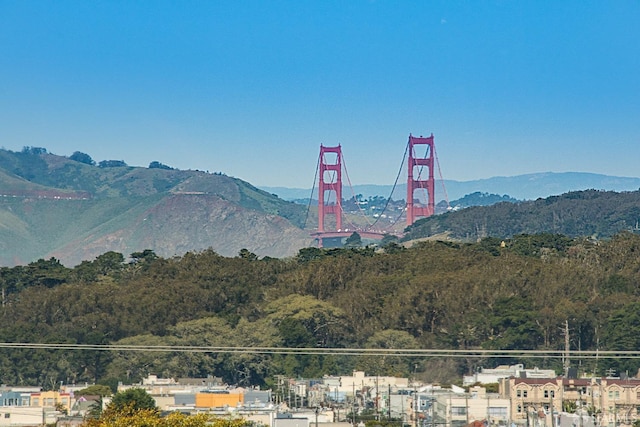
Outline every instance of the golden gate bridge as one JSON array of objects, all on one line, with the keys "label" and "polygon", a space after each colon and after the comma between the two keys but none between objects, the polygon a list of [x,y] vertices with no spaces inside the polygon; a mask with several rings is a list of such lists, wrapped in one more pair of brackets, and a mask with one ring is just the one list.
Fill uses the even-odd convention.
[{"label": "golden gate bridge", "polygon": [[[403,215],[406,219],[406,226],[412,225],[417,219],[432,216],[435,212],[435,169],[437,168],[447,207],[448,203],[435,146],[433,133],[428,137],[415,137],[410,134],[403,159],[391,193],[387,199],[383,211],[377,215],[375,221],[370,222],[356,199],[347,171],[342,152],[341,145],[328,147],[321,144],[316,173],[318,184],[318,229],[311,234],[322,248],[325,239],[339,239],[351,236],[354,232],[366,239],[379,240],[388,235],[399,236],[398,224]],[[384,218],[404,167],[405,159],[407,166],[407,187],[406,202],[399,215],[386,226],[380,225],[380,219]],[[366,220],[367,226],[357,225],[348,220],[344,209],[343,188],[343,175],[345,176],[354,199],[360,211],[360,216]],[[415,192],[422,192],[423,198],[419,197]],[[317,189],[314,181],[312,193]]]}]

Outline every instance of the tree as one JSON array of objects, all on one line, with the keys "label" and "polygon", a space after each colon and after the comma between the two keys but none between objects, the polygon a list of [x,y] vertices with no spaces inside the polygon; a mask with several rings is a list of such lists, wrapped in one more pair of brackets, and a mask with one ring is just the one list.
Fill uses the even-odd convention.
[{"label": "tree", "polygon": [[147,263],[158,259],[158,257],[152,249],[146,249],[140,252],[134,252],[130,254],[131,264]]},{"label": "tree", "polygon": [[124,161],[120,160],[103,160],[98,163],[98,166],[101,168],[122,167],[126,167],[127,165]]},{"label": "tree", "polygon": [[75,151],[69,158],[71,160],[82,163],[94,166],[97,163],[87,154],[79,151]]},{"label": "tree", "polygon": [[[615,350],[634,351],[640,348],[640,302],[633,302],[612,312],[604,326],[604,347],[608,350]],[[609,359],[603,362],[606,368],[612,368],[619,372],[626,372],[632,375],[638,371],[638,362],[633,359]]]},{"label": "tree", "polygon": [[153,161],[149,164],[148,168],[151,169],[158,169],[169,170],[173,170],[174,168],[164,164],[157,161]]},{"label": "tree", "polygon": [[244,248],[239,251],[238,257],[250,261],[254,261],[258,259],[257,255],[251,252],[248,249]]},{"label": "tree", "polygon": [[[406,376],[410,374],[418,360],[414,358],[391,355],[368,355],[360,357],[359,364],[360,368],[371,374],[380,375],[385,375]],[[369,349],[413,349],[420,347],[413,336],[406,332],[392,329],[388,329],[377,332],[368,339],[365,346]]]},{"label": "tree", "polygon": [[143,410],[158,411],[155,400],[143,388],[131,388],[124,391],[116,393],[113,397],[108,407],[109,411],[114,411],[126,414],[126,413],[131,414]]},{"label": "tree", "polygon": [[100,385],[96,384],[74,392],[74,396],[88,396],[92,395],[107,396],[111,396],[112,392],[110,387],[106,385]]},{"label": "tree", "polygon": [[362,240],[360,235],[356,232],[355,232],[345,240],[345,247],[350,248],[362,247]]},{"label": "tree", "polygon": [[38,155],[47,154],[47,149],[42,147],[28,146],[24,146],[21,153],[33,155]]},{"label": "tree", "polygon": [[163,418],[157,411],[149,410],[143,410],[132,413],[122,413],[115,411],[107,411],[98,419],[90,419],[85,422],[84,426],[89,427],[118,427],[122,426],[135,427],[242,427],[248,427],[250,423],[240,418],[220,418],[210,414],[203,413],[192,415],[183,414],[179,412],[174,412]]}]

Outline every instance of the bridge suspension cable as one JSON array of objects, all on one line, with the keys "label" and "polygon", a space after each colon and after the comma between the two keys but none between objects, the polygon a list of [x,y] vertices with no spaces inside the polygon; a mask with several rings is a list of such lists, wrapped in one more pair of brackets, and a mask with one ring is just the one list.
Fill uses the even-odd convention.
[{"label": "bridge suspension cable", "polygon": [[314,176],[314,180],[310,195],[304,222],[304,228],[306,228],[310,210],[312,199],[313,201],[313,195],[316,185],[316,181],[318,178],[318,174],[320,166],[320,158],[321,154],[320,154],[317,161],[316,170]]},{"label": "bridge suspension cable", "polygon": [[[397,187],[398,182],[403,169],[404,169],[404,164],[406,160],[409,144],[407,143],[401,164],[397,174],[391,191],[386,201],[384,208],[374,222],[372,226],[376,224],[382,217],[382,216],[386,211],[389,205],[395,191]],[[397,217],[391,222],[391,227],[395,225],[399,221],[403,214],[403,211],[401,210]]]},{"label": "bridge suspension cable", "polygon": [[[366,214],[360,205],[356,198],[356,196],[351,183],[347,168],[345,159],[343,154],[342,160],[345,176],[346,176],[349,188],[351,190],[351,194],[357,207],[365,220],[369,226],[369,228],[373,226],[366,215]],[[349,221],[349,223],[354,229],[358,229],[354,224]],[[341,205],[343,212],[344,214],[344,209]]]}]

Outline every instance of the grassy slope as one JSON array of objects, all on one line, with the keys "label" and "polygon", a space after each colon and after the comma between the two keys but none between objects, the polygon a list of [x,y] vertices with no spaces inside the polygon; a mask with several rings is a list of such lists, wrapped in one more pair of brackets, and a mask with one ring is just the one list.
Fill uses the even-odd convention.
[{"label": "grassy slope", "polygon": [[[243,181],[220,174],[210,174],[202,172],[127,167],[101,168],[49,154],[37,155],[0,151],[0,190],[22,193],[17,197],[0,197],[0,265],[22,264],[41,257],[55,256],[68,263],[76,263],[83,259],[90,259],[109,250],[118,250],[128,255],[129,251],[151,248],[166,256],[212,247],[220,253],[235,255],[239,248],[246,248],[262,255],[285,256],[310,243],[307,234],[295,226],[304,220],[304,208],[277,198]],[[82,191],[93,195],[89,200],[68,200],[39,197],[36,192],[43,190],[62,192]]]}]

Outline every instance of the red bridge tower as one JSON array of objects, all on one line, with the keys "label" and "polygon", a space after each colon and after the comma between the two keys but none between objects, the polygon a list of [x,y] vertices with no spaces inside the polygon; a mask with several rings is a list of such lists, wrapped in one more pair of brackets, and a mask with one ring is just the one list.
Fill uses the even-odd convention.
[{"label": "red bridge tower", "polygon": [[[330,214],[335,215],[335,231],[341,231],[342,227],[342,157],[341,146],[331,147],[320,146],[319,181],[318,212],[318,233],[325,233],[325,216]],[[327,163],[326,153],[331,153],[335,154],[335,162],[331,163]],[[328,197],[325,203],[325,193],[328,192]]]},{"label": "red bridge tower", "polygon": [[[435,210],[434,160],[435,156],[434,136],[424,137],[413,137],[410,133],[409,140],[407,196],[407,226],[413,225],[417,217],[427,217],[433,215]],[[427,190],[427,206],[421,204],[417,205],[414,200],[416,190],[420,189]],[[416,157],[414,146],[425,146],[426,153],[424,157]],[[428,170],[428,174],[426,179],[422,178],[425,174],[423,170],[426,166]],[[413,177],[417,171],[417,178]]]}]

